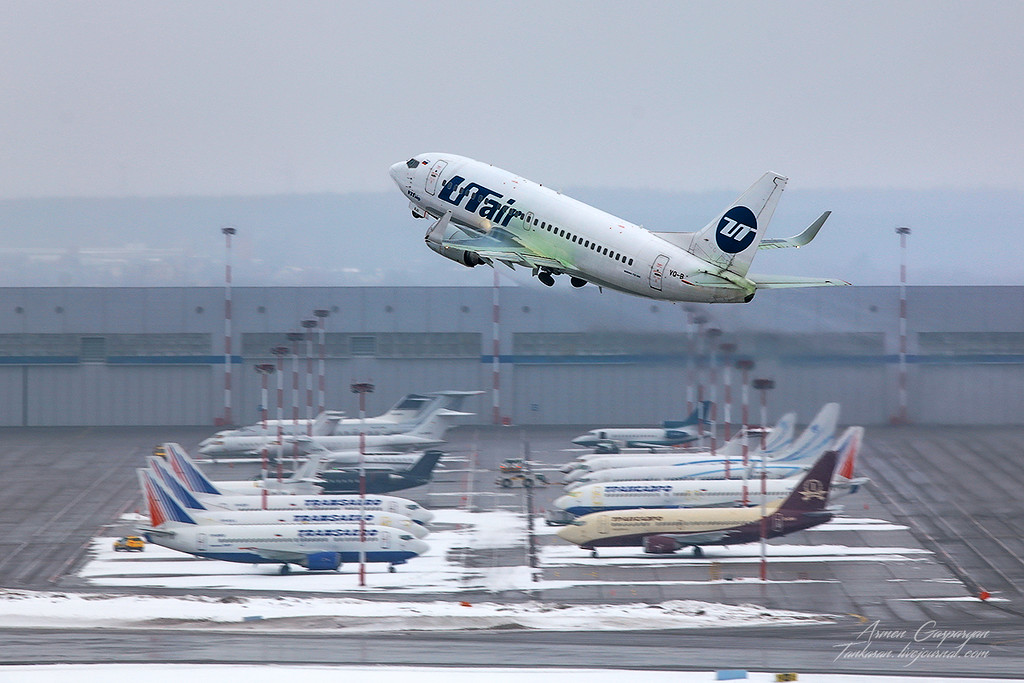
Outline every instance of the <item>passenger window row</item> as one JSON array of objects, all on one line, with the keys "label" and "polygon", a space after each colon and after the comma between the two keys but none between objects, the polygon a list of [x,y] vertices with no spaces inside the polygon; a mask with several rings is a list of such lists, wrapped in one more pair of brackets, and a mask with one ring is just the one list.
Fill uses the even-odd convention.
[{"label": "passenger window row", "polygon": [[533,225],[578,244],[595,251],[600,254],[610,257],[629,266],[633,266],[633,259],[618,253],[610,250],[606,247],[602,247],[593,242],[586,240],[553,225],[540,220],[539,218],[533,218]]}]

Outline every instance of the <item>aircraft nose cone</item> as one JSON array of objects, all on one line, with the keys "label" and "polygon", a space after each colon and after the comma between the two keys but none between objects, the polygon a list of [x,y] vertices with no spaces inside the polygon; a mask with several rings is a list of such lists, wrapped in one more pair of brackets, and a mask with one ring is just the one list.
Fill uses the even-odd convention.
[{"label": "aircraft nose cone", "polygon": [[571,442],[578,445],[585,445],[590,439],[590,435],[582,435],[572,439]]},{"label": "aircraft nose cone", "polygon": [[407,175],[409,170],[405,162],[399,162],[392,165],[389,170],[389,174],[397,185],[401,187],[407,179]]},{"label": "aircraft nose cone", "polygon": [[415,539],[409,542],[409,547],[411,551],[416,553],[417,556],[420,556],[426,553],[429,549],[429,544],[424,541],[417,539]]},{"label": "aircraft nose cone", "polygon": [[564,510],[571,506],[575,499],[573,496],[564,495],[560,496],[554,500],[553,505],[558,508]]}]

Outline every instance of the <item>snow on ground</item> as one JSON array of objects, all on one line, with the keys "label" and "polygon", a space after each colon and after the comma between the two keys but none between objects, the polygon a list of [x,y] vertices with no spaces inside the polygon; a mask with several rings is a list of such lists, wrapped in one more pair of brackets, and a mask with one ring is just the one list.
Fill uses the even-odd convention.
[{"label": "snow on ground", "polygon": [[[412,676],[420,683],[477,683],[483,679],[491,683],[516,683],[540,680],[553,683],[620,683],[625,678],[641,678],[647,683],[692,683],[716,680],[713,671],[691,672],[644,670],[570,669],[538,668],[523,669],[501,668],[469,668],[366,666],[323,666],[277,665],[254,666],[176,664],[14,666],[0,667],[5,683],[78,683],[84,680],[101,680],[107,683],[178,683],[182,680],[216,680],[220,683],[276,683],[293,678],[301,680],[342,680],[353,683],[393,681]],[[877,676],[846,674],[811,674],[799,673],[800,683],[880,683],[893,680],[893,676]],[[746,680],[756,683],[767,683],[775,680],[775,672],[749,672]],[[899,676],[900,683],[923,683],[950,679],[919,676]],[[972,683],[1004,683],[1008,679],[971,678]]]},{"label": "snow on ground", "polygon": [[[0,667],[5,683],[77,683],[88,680],[110,683],[178,683],[182,680],[216,680],[220,683],[276,683],[293,678],[301,680],[343,680],[349,683],[377,682],[412,676],[420,683],[477,683],[482,680],[492,683],[519,683],[523,681],[550,681],[554,683],[621,683],[625,677],[643,678],[646,683],[691,683],[715,680],[715,672],[643,671],[597,669],[502,669],[415,667],[234,666],[229,665],[61,665],[32,667]],[[800,674],[801,683],[880,683],[893,680],[888,676],[864,676],[852,674]],[[764,683],[775,680],[775,673],[750,672],[745,680]],[[900,683],[924,683],[928,681],[950,680],[918,676],[899,677]],[[972,683],[1006,683],[1007,679],[971,678]]]},{"label": "snow on ground", "polygon": [[[578,585],[614,585],[591,576],[569,580],[537,580],[528,566],[501,566],[525,544],[525,522],[521,514],[507,511],[476,513],[440,508],[427,540],[432,549],[389,574],[384,565],[368,564],[366,586],[358,586],[358,566],[345,564],[341,572],[297,572],[281,577],[276,564],[250,565],[200,559],[151,544],[141,553],[114,553],[110,537],[93,539],[90,559],[79,575],[98,588],[137,587],[188,589],[229,589],[237,593],[231,597],[157,597],[0,591],[0,621],[29,627],[134,626],[240,628],[381,630],[491,628],[510,625],[547,630],[637,629],[801,623],[831,620],[826,616],[765,609],[754,605],[731,606],[691,601],[674,601],[653,605],[563,605],[535,602],[517,604],[399,601],[401,594],[453,594],[461,592],[541,591]],[[601,549],[598,559],[578,547],[559,542],[540,546],[540,563],[545,568],[614,563],[618,566],[705,565],[710,562],[749,562],[760,555],[759,544],[707,548],[705,559],[684,555],[653,557],[636,548]],[[863,560],[892,562],[925,559],[927,552],[918,548],[776,544],[767,545],[770,562]],[[248,591],[279,591],[285,586],[289,592],[371,594],[379,600],[243,596]],[[881,519],[842,519],[846,527],[884,529],[893,526]],[[493,566],[466,567],[462,557],[469,551],[485,566],[489,551],[496,558]],[[558,530],[535,521],[535,533],[549,535]],[[707,581],[663,581],[667,584],[711,583]],[[396,601],[380,602],[380,595],[393,595]]]},{"label": "snow on ground", "polygon": [[831,617],[745,605],[736,606],[681,600],[652,605],[644,603],[620,605],[565,605],[535,602],[508,604],[443,601],[427,602],[385,602],[347,598],[158,596],[108,595],[0,590],[0,621],[9,627],[40,628],[124,627],[237,629],[246,630],[335,630],[353,632],[407,630],[447,630],[492,628],[514,626],[539,630],[632,630],[686,628],[705,626],[740,626],[830,623]]}]

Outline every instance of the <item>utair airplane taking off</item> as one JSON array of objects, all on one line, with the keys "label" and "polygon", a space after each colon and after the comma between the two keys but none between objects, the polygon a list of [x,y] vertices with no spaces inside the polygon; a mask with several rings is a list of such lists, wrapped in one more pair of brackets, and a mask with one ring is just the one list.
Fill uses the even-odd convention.
[{"label": "utair airplane taking off", "polygon": [[758,248],[800,247],[810,243],[831,213],[825,212],[801,233],[786,239],[765,239],[764,234],[788,179],[769,172],[698,232],[653,232],[502,169],[469,158],[443,153],[425,153],[391,166],[390,174],[410,203],[413,216],[435,220],[424,236],[428,247],[445,257],[469,267],[500,262],[513,269],[517,265],[530,268],[542,283],[552,287],[555,275],[567,274],[573,287],[582,287],[589,282],[630,294],[661,300],[712,303],[749,302],[758,289],[840,285],[850,284],[842,280],[747,274],[751,261]]}]

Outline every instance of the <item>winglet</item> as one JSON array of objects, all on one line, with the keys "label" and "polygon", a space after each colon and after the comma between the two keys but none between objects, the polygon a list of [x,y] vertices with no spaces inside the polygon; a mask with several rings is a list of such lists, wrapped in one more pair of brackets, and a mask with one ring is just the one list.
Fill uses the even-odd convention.
[{"label": "winglet", "polygon": [[787,248],[791,247],[798,248],[804,246],[812,241],[831,214],[831,211],[825,211],[822,215],[803,231],[796,235],[786,238],[763,239],[759,245],[759,249],[776,248]]}]

